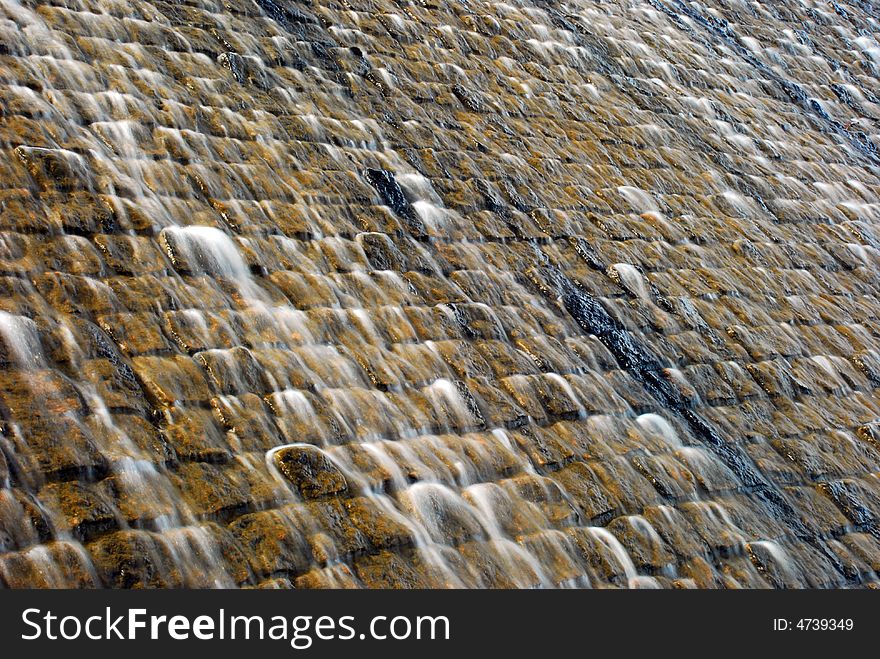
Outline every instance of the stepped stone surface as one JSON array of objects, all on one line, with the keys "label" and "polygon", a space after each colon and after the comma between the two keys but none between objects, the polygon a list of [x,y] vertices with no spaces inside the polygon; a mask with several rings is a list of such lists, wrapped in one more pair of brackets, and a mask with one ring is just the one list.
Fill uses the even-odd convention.
[{"label": "stepped stone surface", "polygon": [[141,0],[0,0],[0,584],[7,587],[833,587],[880,585],[880,177],[880,14],[871,2],[631,1]]}]

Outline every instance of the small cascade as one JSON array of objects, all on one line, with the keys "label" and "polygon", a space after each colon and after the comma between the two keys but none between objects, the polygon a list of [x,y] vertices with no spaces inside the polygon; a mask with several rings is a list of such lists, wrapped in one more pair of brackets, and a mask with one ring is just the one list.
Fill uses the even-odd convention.
[{"label": "small cascade", "polygon": [[40,367],[44,362],[38,329],[33,320],[27,317],[14,315],[0,310],[0,337],[3,341],[3,347],[6,359],[11,363],[26,368]]},{"label": "small cascade", "polygon": [[160,238],[177,269],[195,274],[205,274],[231,280],[240,285],[245,285],[250,282],[250,274],[243,259],[227,234],[217,228],[200,226],[166,227],[160,234]]}]

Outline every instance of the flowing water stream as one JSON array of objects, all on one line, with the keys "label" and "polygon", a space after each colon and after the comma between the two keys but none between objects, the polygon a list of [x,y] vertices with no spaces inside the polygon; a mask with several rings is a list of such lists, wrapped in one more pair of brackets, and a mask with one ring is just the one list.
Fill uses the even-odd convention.
[{"label": "flowing water stream", "polygon": [[880,16],[869,2],[552,1],[215,0],[0,0],[0,584],[9,587],[618,587],[641,588],[833,587],[880,585],[880,276],[880,123]]}]

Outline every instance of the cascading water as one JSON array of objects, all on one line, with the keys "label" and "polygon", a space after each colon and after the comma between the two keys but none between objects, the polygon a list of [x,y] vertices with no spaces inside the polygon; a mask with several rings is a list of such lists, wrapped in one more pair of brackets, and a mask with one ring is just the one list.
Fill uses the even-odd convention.
[{"label": "cascading water", "polygon": [[788,8],[736,2],[368,2],[0,0],[0,585],[11,587],[829,587],[880,584],[880,370],[878,280],[878,18],[860,3],[803,2]]}]

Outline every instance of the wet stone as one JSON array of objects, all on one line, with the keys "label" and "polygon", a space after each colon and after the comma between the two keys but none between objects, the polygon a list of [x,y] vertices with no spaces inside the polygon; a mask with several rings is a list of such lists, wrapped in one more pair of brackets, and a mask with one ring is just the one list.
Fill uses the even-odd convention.
[{"label": "wet stone", "polygon": [[105,333],[112,338],[114,342],[124,354],[135,356],[146,353],[166,352],[170,348],[170,344],[161,331],[161,327],[151,314],[114,314],[98,317],[98,324]]},{"label": "wet stone", "polygon": [[0,382],[3,386],[0,395],[6,408],[13,414],[24,416],[28,410],[38,410],[37,416],[50,421],[52,417],[60,416],[66,413],[82,410],[82,399],[73,384],[61,374],[48,370],[23,370],[11,368],[0,373]]},{"label": "wet stone", "polygon": [[225,463],[232,458],[226,436],[213,414],[201,408],[187,408],[175,407],[167,413],[166,422],[160,423],[161,442],[171,450],[176,458],[180,460]]},{"label": "wet stone", "polygon": [[147,404],[142,390],[130,367],[126,364],[105,359],[96,359],[84,363],[82,367],[82,373],[85,379],[93,384],[95,392],[104,402],[108,408],[117,409],[126,409],[137,412],[142,412],[146,410]]},{"label": "wet stone", "polygon": [[324,530],[309,537],[311,550],[318,560],[325,563],[330,560],[350,556],[354,556],[365,553],[370,546],[370,541],[363,532],[354,525],[343,502],[337,499],[331,499],[324,501],[315,501],[307,503],[307,508],[318,527]]},{"label": "wet stone", "polygon": [[[71,478],[82,478],[90,480],[98,477],[106,472],[107,462],[94,438],[85,427],[66,417],[60,417],[53,421],[45,420],[37,420],[22,425],[13,437],[13,443],[25,469],[32,468],[44,477],[51,480],[63,480]],[[26,476],[32,478],[36,474],[32,473]]]},{"label": "wet stone", "polygon": [[52,531],[47,515],[38,508],[33,497],[17,488],[5,488],[0,493],[0,553],[10,552],[19,549],[24,549],[41,542],[45,542],[51,537]]},{"label": "wet stone", "polygon": [[281,509],[253,513],[237,518],[229,527],[233,535],[245,552],[252,571],[258,575],[272,575],[280,573],[298,574],[306,571],[312,561],[310,547],[304,536],[304,521],[297,517],[296,511]]},{"label": "wet stone", "polygon": [[269,390],[269,386],[264,379],[261,367],[250,351],[244,348],[237,347],[227,351],[215,350],[204,351],[196,354],[194,359],[200,363],[207,373],[210,380],[220,394],[241,394],[251,392],[258,393]]},{"label": "wet stone", "polygon": [[589,566],[595,576],[593,587],[608,586],[627,587],[634,570],[630,568],[631,562],[627,554],[606,550],[610,542],[603,533],[588,528],[576,527],[570,527],[566,531],[577,549],[579,560]]},{"label": "wet stone", "polygon": [[78,543],[56,541],[20,552],[6,554],[0,557],[0,580],[7,588],[64,588],[68,589],[81,588],[94,588],[102,585],[88,554]]},{"label": "wet stone", "polygon": [[86,542],[93,538],[119,528],[121,515],[112,502],[94,485],[86,483],[65,482],[50,484],[42,489],[39,496],[42,501],[59,511],[66,523],[66,530],[79,540]]},{"label": "wet stone", "polygon": [[15,150],[15,154],[25,165],[38,184],[45,189],[52,189],[71,190],[90,187],[92,183],[92,174],[88,165],[83,157],[73,152],[60,149],[52,149],[20,146]]},{"label": "wet stone", "polygon": [[541,582],[543,574],[539,574],[535,565],[530,565],[521,552],[514,551],[505,543],[493,542],[468,542],[459,549],[470,571],[476,579],[476,586],[484,588],[520,588],[537,587]]},{"label": "wet stone", "polygon": [[765,577],[759,569],[745,556],[735,556],[719,561],[719,573],[733,585],[738,588],[757,589],[766,589],[771,588],[773,584],[770,579]]},{"label": "wet stone", "polygon": [[612,514],[620,506],[602,487],[598,478],[588,465],[582,462],[575,462],[552,474],[551,478],[560,483],[565,492],[569,494],[585,520],[602,519]]},{"label": "wet stone", "polygon": [[707,548],[686,517],[678,510],[669,506],[656,506],[645,509],[644,516],[660,536],[677,555],[681,559],[690,559],[694,557],[702,557],[706,552]]},{"label": "wet stone", "polygon": [[298,577],[294,582],[295,588],[320,589],[354,589],[362,587],[354,571],[347,565],[337,565],[326,568],[312,570]]},{"label": "wet stone", "polygon": [[674,558],[659,535],[645,518],[640,516],[618,517],[607,525],[608,530],[615,535],[632,559],[635,565],[642,568],[646,567],[658,571],[674,562]]},{"label": "wet stone", "polygon": [[355,570],[359,578],[367,588],[404,589],[427,588],[433,586],[409,559],[399,554],[387,551],[377,553],[358,558],[355,562]]},{"label": "wet stone", "polygon": [[268,417],[267,408],[260,397],[254,394],[247,394],[239,397],[224,396],[211,399],[211,403],[215,416],[232,437],[226,437],[230,447],[237,451],[266,451],[278,445],[281,440],[280,433]]},{"label": "wet stone", "polygon": [[306,445],[299,445],[282,448],[275,452],[273,458],[275,465],[288,481],[292,483],[303,497],[313,499],[343,494],[348,490],[349,486],[344,475],[334,463],[318,448]]},{"label": "wet stone", "polygon": [[103,261],[95,248],[86,238],[79,236],[65,236],[46,241],[41,245],[38,251],[38,256],[47,269],[64,271],[79,275],[99,275],[103,269]]},{"label": "wet stone", "polygon": [[577,551],[571,541],[558,531],[538,533],[527,537],[522,540],[522,545],[528,552],[536,557],[548,581],[558,587],[570,586],[585,587],[592,583],[592,570],[577,559]]},{"label": "wet stone", "polygon": [[159,429],[142,416],[124,413],[114,414],[109,418],[93,415],[86,418],[85,423],[97,441],[105,449],[108,460],[113,461],[133,457],[130,444],[134,445],[139,457],[161,464],[174,462],[177,458],[173,448]]},{"label": "wet stone", "polygon": [[57,273],[42,273],[33,279],[35,287],[50,305],[59,312],[73,314],[78,313],[84,309],[93,313],[110,313],[116,311],[119,306],[116,296],[110,287],[103,282],[90,277]]},{"label": "wet stone", "polygon": [[249,486],[240,475],[230,468],[202,462],[194,462],[179,465],[171,477],[194,513],[206,519],[222,520],[249,512],[253,504]]},{"label": "wet stone", "polygon": [[153,404],[159,407],[167,407],[177,402],[197,402],[210,400],[210,391],[202,373],[193,361],[187,357],[176,355],[165,357],[146,356],[136,357],[132,360],[134,370],[142,384],[147,395]]},{"label": "wet stone", "polygon": [[127,274],[138,275],[164,271],[168,266],[167,262],[156,246],[150,241],[143,237],[110,235],[97,235],[94,240],[108,266],[119,274]]},{"label": "wet stone", "polygon": [[406,525],[396,516],[370,498],[359,497],[345,500],[345,507],[352,522],[368,539],[375,549],[394,549],[412,545],[416,542],[412,529]]},{"label": "wet stone", "polygon": [[121,531],[102,538],[88,545],[88,550],[102,583],[109,587],[126,588],[171,588],[184,586],[183,577],[174,562],[173,554],[167,546],[157,540],[153,534],[139,531]]}]

